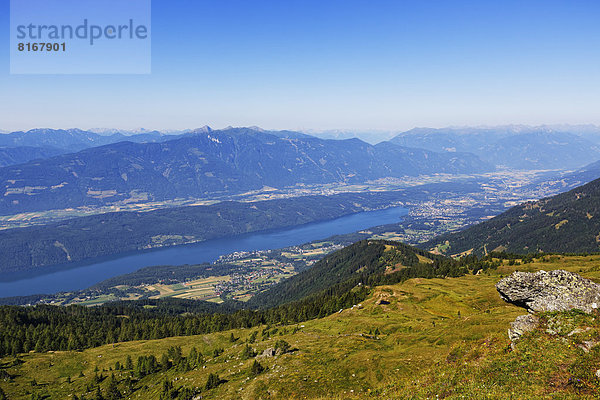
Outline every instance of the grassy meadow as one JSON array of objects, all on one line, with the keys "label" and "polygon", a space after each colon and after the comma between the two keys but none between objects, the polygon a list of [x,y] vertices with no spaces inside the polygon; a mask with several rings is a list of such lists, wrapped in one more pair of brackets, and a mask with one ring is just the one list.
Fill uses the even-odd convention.
[{"label": "grassy meadow", "polygon": [[[595,370],[600,369],[600,352],[594,349],[586,353],[581,347],[582,341],[600,337],[600,321],[593,316],[571,313],[544,316],[541,330],[525,336],[511,352],[507,335],[510,322],[526,311],[502,301],[493,286],[499,279],[515,270],[564,269],[580,273],[585,277],[600,281],[600,256],[546,256],[545,260],[522,265],[503,265],[498,270],[457,278],[435,279],[412,279],[400,284],[373,288],[371,296],[361,304],[326,317],[296,325],[263,327],[236,330],[198,336],[120,343],[78,352],[31,353],[2,359],[0,363],[0,386],[10,399],[46,398],[67,399],[84,394],[86,399],[94,399],[94,393],[85,393],[95,374],[102,374],[105,378],[114,373],[122,391],[123,380],[132,374],[127,370],[114,370],[116,361],[124,365],[128,354],[135,361],[139,355],[153,355],[158,358],[172,346],[180,346],[186,356],[194,346],[204,355],[204,366],[185,372],[172,369],[147,376],[135,382],[132,393],[124,398],[139,399],[159,399],[164,379],[170,380],[175,387],[202,388],[202,399],[245,399],[466,398],[597,398]],[[278,340],[285,340],[293,351],[272,357],[261,355],[265,349],[274,347]],[[256,339],[250,345],[259,355],[255,358],[243,359],[242,352],[254,332]],[[222,382],[215,389],[203,390],[210,373],[218,375]],[[549,334],[544,329],[551,323],[573,328],[557,334]],[[249,372],[255,359],[267,370],[252,377]],[[100,385],[103,391],[108,382],[106,378]],[[578,326],[582,331],[568,336]]]}]

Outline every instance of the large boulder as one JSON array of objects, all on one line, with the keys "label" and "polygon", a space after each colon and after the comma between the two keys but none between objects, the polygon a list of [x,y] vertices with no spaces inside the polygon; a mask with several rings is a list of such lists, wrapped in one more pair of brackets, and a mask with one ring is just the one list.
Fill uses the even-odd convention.
[{"label": "large boulder", "polygon": [[573,309],[578,309],[589,313],[600,306],[600,285],[582,277],[580,275],[563,270],[541,271],[533,273],[521,272],[515,272],[497,283],[496,287],[502,298],[508,302],[525,308],[530,312],[561,311],[567,311]]}]

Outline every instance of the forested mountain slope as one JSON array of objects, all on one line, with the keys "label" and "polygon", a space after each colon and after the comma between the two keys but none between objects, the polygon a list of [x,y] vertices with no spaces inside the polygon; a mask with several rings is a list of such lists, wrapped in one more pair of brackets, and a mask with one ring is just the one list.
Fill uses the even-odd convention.
[{"label": "forested mountain slope", "polygon": [[404,195],[397,192],[385,192],[376,194],[343,194],[331,196],[309,196],[263,201],[250,203],[229,201],[207,206],[193,206],[170,208],[141,213],[137,212],[115,212],[71,219],[46,225],[0,230],[0,271],[15,271],[83,260],[91,258],[153,248],[191,243],[270,229],[291,227],[313,222],[332,219],[366,210],[387,207]]},{"label": "forested mountain slope", "polygon": [[444,234],[420,246],[429,249],[434,248],[445,254],[457,254],[468,252],[479,254],[494,251],[504,251],[516,253],[555,252],[600,252],[600,178],[587,184],[555,196],[519,205],[487,221],[454,233]]},{"label": "forested mountain slope", "polygon": [[0,167],[2,167],[24,163],[37,159],[48,158],[68,152],[61,149],[49,147],[33,147],[29,146],[7,147],[0,147]]}]

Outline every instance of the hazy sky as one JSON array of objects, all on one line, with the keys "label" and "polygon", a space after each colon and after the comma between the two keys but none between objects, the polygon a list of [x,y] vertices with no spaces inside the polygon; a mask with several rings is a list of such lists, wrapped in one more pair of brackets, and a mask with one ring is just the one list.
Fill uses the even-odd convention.
[{"label": "hazy sky", "polygon": [[207,124],[214,127],[255,125],[271,129],[358,129],[403,130],[418,126],[581,123],[600,123],[600,1],[517,0],[475,1],[282,0],[272,1],[240,0],[153,0],[152,5],[152,73],[148,75],[9,75],[9,1],[0,0],[0,130],[14,130],[41,127],[92,127],[172,129],[191,128]]}]

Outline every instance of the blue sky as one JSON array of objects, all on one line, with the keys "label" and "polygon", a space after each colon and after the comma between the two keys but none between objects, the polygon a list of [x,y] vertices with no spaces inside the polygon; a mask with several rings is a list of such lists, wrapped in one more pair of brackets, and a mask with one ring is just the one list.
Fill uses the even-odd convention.
[{"label": "blue sky", "polygon": [[45,127],[184,129],[208,125],[215,127],[255,125],[271,129],[340,129],[401,131],[416,126],[583,123],[600,123],[600,1],[483,1],[288,0],[284,1],[228,0],[152,0],[152,73],[148,75],[9,75],[9,1],[0,0],[0,130],[12,130]]}]

